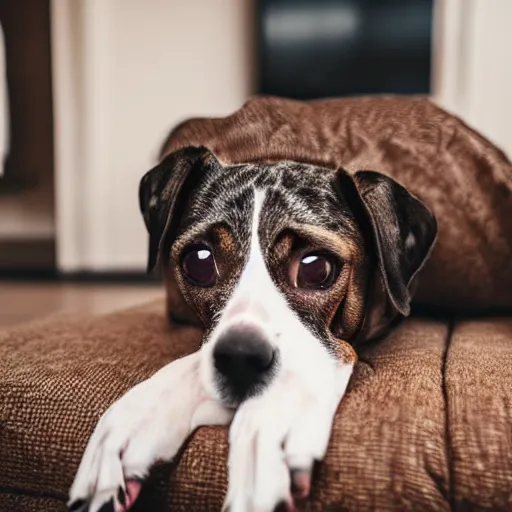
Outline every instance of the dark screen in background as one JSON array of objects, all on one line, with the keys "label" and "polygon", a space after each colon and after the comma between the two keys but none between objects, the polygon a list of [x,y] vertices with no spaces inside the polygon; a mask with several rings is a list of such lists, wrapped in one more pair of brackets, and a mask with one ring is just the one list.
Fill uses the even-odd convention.
[{"label": "dark screen in background", "polygon": [[402,94],[428,94],[430,89],[433,5],[431,0],[260,0],[257,4],[259,69],[258,84],[258,93],[302,99],[309,99],[330,96],[391,93]]}]

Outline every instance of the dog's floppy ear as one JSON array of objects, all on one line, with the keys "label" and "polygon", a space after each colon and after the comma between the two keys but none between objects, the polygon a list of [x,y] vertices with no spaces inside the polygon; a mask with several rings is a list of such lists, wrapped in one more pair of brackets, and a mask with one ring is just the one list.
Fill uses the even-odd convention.
[{"label": "dog's floppy ear", "polygon": [[139,190],[139,203],[146,227],[149,233],[149,249],[147,269],[148,274],[155,267],[163,239],[168,235],[173,237],[179,225],[180,219],[191,191],[197,185],[204,174],[213,170],[217,170],[221,165],[214,155],[206,147],[186,147],[170,154],[166,157],[155,167],[146,173],[140,181]]},{"label": "dog's floppy ear", "polygon": [[407,316],[410,312],[411,297],[409,288],[413,279],[428,258],[437,236],[437,223],[435,217],[425,205],[404,187],[391,178],[375,171],[358,171],[353,177],[354,183],[370,224],[384,286],[387,294],[393,305],[402,315]]}]

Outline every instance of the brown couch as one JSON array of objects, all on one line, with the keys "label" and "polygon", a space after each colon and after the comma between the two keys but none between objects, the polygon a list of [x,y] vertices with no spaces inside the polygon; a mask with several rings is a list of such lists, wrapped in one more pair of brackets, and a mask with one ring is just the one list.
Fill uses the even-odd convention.
[{"label": "brown couch", "polygon": [[[364,350],[349,390],[338,411],[328,456],[316,473],[312,496],[303,509],[314,511],[338,510],[361,511],[512,510],[512,318],[485,318],[466,320],[451,317],[434,319],[415,316],[402,325],[391,337]],[[114,399],[168,361],[193,350],[200,333],[193,328],[167,325],[163,301],[98,318],[53,318],[0,334],[0,511],[64,511],[68,491],[85,445],[100,415]],[[220,428],[201,428],[195,433],[175,465],[164,465],[156,469],[133,511],[219,511],[226,487],[227,430]]]},{"label": "brown couch", "polygon": [[[228,119],[181,125],[168,140],[163,152],[181,145],[203,141],[228,161],[239,146],[240,138],[252,133],[256,154],[238,155],[242,160],[257,159],[258,147],[265,147],[272,159],[289,158],[317,161],[326,165],[362,166],[395,173],[401,166],[420,180],[429,175],[423,194],[434,194],[436,213],[442,216],[440,241],[419,291],[423,302],[444,308],[428,315],[418,310],[387,339],[364,347],[350,387],[338,411],[326,460],[317,466],[312,493],[303,510],[389,511],[512,510],[512,165],[502,153],[460,121],[422,99],[392,99],[380,98],[323,103],[316,107],[265,99],[254,115],[254,101]],[[0,511],[65,510],[67,493],[90,434],[105,408],[124,392],[168,362],[197,348],[200,333],[196,328],[168,325],[164,299],[154,304],[97,318],[53,318],[0,334]],[[133,511],[188,511],[219,510],[226,487],[227,430],[201,427],[191,438],[175,463],[156,467]],[[443,180],[455,180],[435,194],[436,171]],[[490,317],[488,309],[501,310],[500,316]],[[219,139],[219,125],[230,130]],[[305,154],[285,153],[294,146]],[[463,207],[453,208],[453,200],[460,200]],[[319,108],[323,115],[311,114],[311,108]],[[240,124],[254,128],[240,131]]]}]

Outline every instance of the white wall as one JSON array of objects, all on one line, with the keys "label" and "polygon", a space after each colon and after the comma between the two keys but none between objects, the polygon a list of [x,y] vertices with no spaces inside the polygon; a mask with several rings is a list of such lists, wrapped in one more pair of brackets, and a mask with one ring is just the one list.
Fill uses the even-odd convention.
[{"label": "white wall", "polygon": [[145,266],[147,237],[138,208],[137,188],[139,180],[145,171],[154,165],[158,149],[169,129],[183,118],[195,115],[225,115],[239,107],[251,93],[252,57],[252,35],[251,1],[243,0],[52,0],[54,97],[55,103],[58,259],[60,271],[77,271],[142,270]]},{"label": "white wall", "polygon": [[504,150],[508,155],[512,157],[512,130],[509,123],[512,118],[512,0],[438,0],[435,30],[437,43],[434,66],[435,76],[435,97],[440,105],[458,115]]},{"label": "white wall", "polygon": [[[170,127],[186,117],[196,115],[224,115],[238,108],[251,92],[253,23],[252,0],[52,0],[53,52],[58,260],[59,268],[64,271],[144,270],[146,254],[146,235],[138,209],[137,190],[139,179],[153,164],[160,144]],[[436,0],[434,80],[435,98],[443,107],[456,113],[512,155],[512,131],[507,127],[512,115],[512,0]]]}]

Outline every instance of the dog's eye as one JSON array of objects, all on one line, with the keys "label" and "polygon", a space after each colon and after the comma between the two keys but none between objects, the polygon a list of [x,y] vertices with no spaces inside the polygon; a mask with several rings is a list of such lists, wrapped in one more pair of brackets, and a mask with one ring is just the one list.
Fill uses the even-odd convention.
[{"label": "dog's eye", "polygon": [[296,281],[297,286],[301,288],[314,289],[326,289],[333,285],[339,273],[340,264],[334,256],[323,254],[310,253],[302,257],[299,263]]},{"label": "dog's eye", "polygon": [[211,286],[215,283],[217,276],[217,271],[215,261],[211,250],[205,246],[194,246],[186,252],[182,259],[182,267],[185,278],[192,284],[198,286],[207,287]]}]

